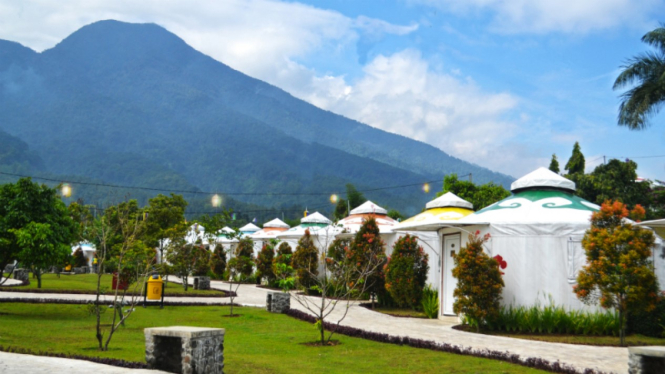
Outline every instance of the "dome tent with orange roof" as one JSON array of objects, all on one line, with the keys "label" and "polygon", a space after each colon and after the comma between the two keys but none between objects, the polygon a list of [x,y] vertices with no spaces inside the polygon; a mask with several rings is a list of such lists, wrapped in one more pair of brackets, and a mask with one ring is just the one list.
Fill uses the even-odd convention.
[{"label": "dome tent with orange roof", "polygon": [[278,234],[287,230],[291,227],[284,222],[277,218],[276,218],[264,224],[262,229],[253,233],[250,237],[254,240],[254,244],[255,256],[262,249],[263,245],[267,243],[272,239],[277,239]]}]

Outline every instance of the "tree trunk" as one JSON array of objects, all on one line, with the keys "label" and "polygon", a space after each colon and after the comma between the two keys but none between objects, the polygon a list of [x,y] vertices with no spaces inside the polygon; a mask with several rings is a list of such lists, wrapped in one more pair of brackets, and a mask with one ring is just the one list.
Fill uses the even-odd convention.
[{"label": "tree trunk", "polygon": [[620,346],[626,346],[625,339],[625,334],[626,322],[627,318],[626,314],[623,310],[623,308],[619,308],[620,329]]},{"label": "tree trunk", "polygon": [[232,283],[229,283],[230,298],[231,302],[230,307],[230,317],[234,316],[233,315],[233,308],[234,298],[232,288]]},{"label": "tree trunk", "polygon": [[38,288],[40,289],[42,285],[41,270],[37,269],[34,272],[35,276],[36,275],[38,283]]},{"label": "tree trunk", "polygon": [[184,288],[185,291],[189,290],[188,289],[188,276],[186,275],[182,277]]}]

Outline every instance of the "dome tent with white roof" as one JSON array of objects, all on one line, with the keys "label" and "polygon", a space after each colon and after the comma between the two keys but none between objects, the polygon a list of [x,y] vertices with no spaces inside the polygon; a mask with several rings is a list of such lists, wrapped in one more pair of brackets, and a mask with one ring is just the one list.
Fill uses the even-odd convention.
[{"label": "dome tent with white roof", "polygon": [[444,225],[448,223],[454,223],[458,220],[473,213],[473,204],[461,198],[450,192],[444,194],[427,203],[425,211],[396,225],[393,229],[401,234],[410,234],[418,237],[419,242],[429,257],[429,269],[427,283],[436,289],[440,288],[441,282],[441,271],[442,267],[440,256],[441,241],[436,231]]},{"label": "dome tent with white roof", "polygon": [[587,260],[580,241],[590,226],[591,215],[600,207],[575,195],[575,183],[545,168],[540,168],[514,182],[511,186],[512,195],[496,203],[456,221],[439,225],[438,231],[442,245],[442,281],[439,287],[442,314],[452,314],[453,292],[457,282],[451,275],[454,253],[467,244],[469,233],[479,232],[481,236],[489,233],[491,238],[485,245],[486,252],[493,257],[500,255],[506,266],[502,269],[505,286],[503,293],[503,303],[530,306],[550,296],[554,303],[573,309],[587,309],[572,292],[579,271]]},{"label": "dome tent with white roof", "polygon": [[308,229],[313,240],[319,249],[326,248],[334,238],[334,236],[339,230],[332,226],[332,221],[320,213],[319,212],[315,212],[301,219],[300,225],[291,228],[276,235],[278,240],[286,242],[290,245],[293,251],[295,251],[298,241],[301,237],[305,235],[305,231]]}]

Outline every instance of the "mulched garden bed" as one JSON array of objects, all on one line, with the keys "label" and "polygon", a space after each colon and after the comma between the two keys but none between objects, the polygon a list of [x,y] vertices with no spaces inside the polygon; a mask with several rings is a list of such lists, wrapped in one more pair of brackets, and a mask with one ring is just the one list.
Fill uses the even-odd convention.
[{"label": "mulched garden bed", "polygon": [[428,319],[428,317],[427,316],[419,315],[401,315],[383,311],[379,309],[376,309],[372,308],[372,304],[370,303],[361,303],[360,306],[373,311],[395,317],[404,318],[413,318],[424,319]]},{"label": "mulched garden bed", "polygon": [[[48,294],[71,294],[92,295],[96,295],[96,291],[74,290],[59,290],[37,289],[27,289],[5,288],[6,287],[14,287],[12,286],[4,286],[0,288],[0,292],[8,292]],[[215,289],[215,291],[221,292],[225,295],[199,294],[195,295],[179,294],[165,294],[164,297],[190,297],[213,298],[226,298],[231,297],[230,292],[234,297],[238,295],[232,291]],[[142,296],[139,294],[132,294],[128,293],[124,296]],[[103,295],[110,296],[115,294],[111,292]],[[120,291],[118,295],[121,295]]]}]

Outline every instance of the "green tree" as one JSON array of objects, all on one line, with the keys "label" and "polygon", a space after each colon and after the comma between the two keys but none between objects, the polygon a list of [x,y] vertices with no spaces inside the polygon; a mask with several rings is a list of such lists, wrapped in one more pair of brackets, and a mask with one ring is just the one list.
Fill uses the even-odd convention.
[{"label": "green tree", "polygon": [[574,291],[579,299],[588,304],[595,304],[598,300],[603,308],[613,308],[618,311],[621,325],[620,339],[621,345],[625,345],[625,330],[628,314],[638,310],[654,310],[657,299],[658,285],[651,261],[651,250],[656,239],[651,231],[633,225],[624,219],[628,217],[637,221],[644,216],[644,209],[638,205],[630,212],[622,202],[606,201],[601,207],[600,211],[593,213],[591,221],[591,228],[586,232],[582,242],[588,262],[579,273]]},{"label": "green tree", "polygon": [[[23,178],[14,183],[6,184],[0,187],[0,266],[2,267],[16,259],[20,259],[23,263],[32,267],[38,278],[38,286],[41,287],[41,271],[52,265],[59,265],[66,255],[71,253],[70,245],[77,240],[77,228],[65,205],[58,196],[56,190],[43,185],[32,182],[30,178]],[[38,237],[30,239],[33,234]]]},{"label": "green tree", "polygon": [[455,173],[444,176],[443,190],[437,194],[437,197],[449,192],[450,192],[472,203],[475,210],[479,210],[496,202],[510,196],[510,192],[501,186],[493,183],[492,182],[478,186],[469,181],[460,181]]},{"label": "green tree", "polygon": [[273,270],[273,262],[275,255],[275,248],[277,241],[273,239],[268,242],[263,244],[262,248],[257,257],[256,262],[256,266],[257,270],[256,274],[257,278],[258,283],[262,278],[266,278],[269,285],[274,283],[276,278],[275,274]]},{"label": "green tree", "polygon": [[306,291],[308,291],[310,287],[316,284],[315,279],[319,275],[318,262],[318,250],[313,241],[309,230],[307,228],[304,235],[299,239],[298,244],[292,258],[292,265],[296,275],[296,285]]},{"label": "green tree", "polygon": [[649,32],[642,37],[641,41],[651,46],[656,50],[641,54],[629,60],[627,64],[622,66],[623,70],[617,78],[612,89],[621,89],[628,87],[633,87],[622,94],[618,117],[618,124],[627,127],[632,130],[639,130],[648,127],[648,118],[656,114],[665,101],[665,27],[661,26]]},{"label": "green tree", "polygon": [[81,247],[78,247],[73,254],[73,265],[76,267],[80,267],[87,266],[88,262],[84,255],[84,254]]},{"label": "green tree", "polygon": [[159,248],[161,258],[163,258],[164,244],[164,239],[172,239],[178,236],[184,235],[184,232],[177,231],[187,228],[179,223],[185,222],[184,212],[188,204],[182,196],[171,193],[170,197],[160,194],[150,199],[147,207],[145,207],[144,211],[149,219],[146,220],[145,233],[145,241],[147,245],[155,248]]},{"label": "green tree", "polygon": [[346,184],[346,194],[347,200],[339,198],[339,199],[334,212],[334,216],[335,220],[339,220],[344,218],[349,215],[350,211],[367,201],[362,192],[358,191],[351,183]]},{"label": "green tree", "polygon": [[[385,248],[385,244],[381,238],[378,226],[375,219],[372,217],[364,221],[351,243],[347,257],[351,263],[355,265],[359,272],[368,268],[368,264],[377,263],[384,264],[386,260]],[[367,286],[364,288],[372,297],[372,304],[377,297],[380,303],[385,304],[388,300],[389,296],[385,289],[385,279],[383,271],[383,266],[379,266],[378,268],[366,277]]]},{"label": "green tree", "polygon": [[592,173],[585,175],[579,175],[576,179],[577,189],[577,193],[580,197],[600,205],[607,200],[617,200],[622,202],[631,208],[639,204],[647,207],[651,205],[651,189],[648,182],[637,182],[637,164],[629,159],[625,162],[616,159],[612,159],[606,164],[602,164],[596,167]]},{"label": "green tree", "polygon": [[455,301],[452,307],[455,313],[464,315],[472,326],[479,332],[481,326],[498,314],[500,305],[501,295],[504,284],[497,260],[488,256],[483,250],[483,245],[489,238],[489,233],[482,238],[477,230],[476,235],[470,235],[467,245],[461,249],[454,259],[455,265],[452,271],[453,276],[457,279],[457,286],[454,292]]},{"label": "green tree", "polygon": [[572,154],[565,166],[565,170],[567,170],[569,175],[583,175],[585,171],[585,160],[584,156],[581,151],[581,146],[580,148],[579,142],[575,142],[573,149]]},{"label": "green tree", "polygon": [[166,259],[171,264],[170,268],[174,275],[181,277],[185,292],[188,290],[188,278],[190,274],[196,275],[205,274],[210,266],[210,253],[206,248],[200,245],[185,243],[183,239],[178,241],[170,243],[166,250]]},{"label": "green tree", "polygon": [[394,301],[401,307],[410,307],[414,309],[420,306],[429,268],[428,261],[428,255],[424,252],[422,247],[418,243],[418,238],[408,234],[400,237],[394,245],[392,253],[387,262],[385,272],[385,286]]},{"label": "green tree", "polygon": [[403,215],[398,211],[394,209],[392,209],[388,211],[387,216],[394,219],[395,220],[400,221],[405,219],[406,217]]},{"label": "green tree", "polygon": [[551,162],[549,166],[549,170],[554,172],[555,173],[559,174],[560,170],[560,168],[558,160],[556,154],[553,154],[552,157]]}]

